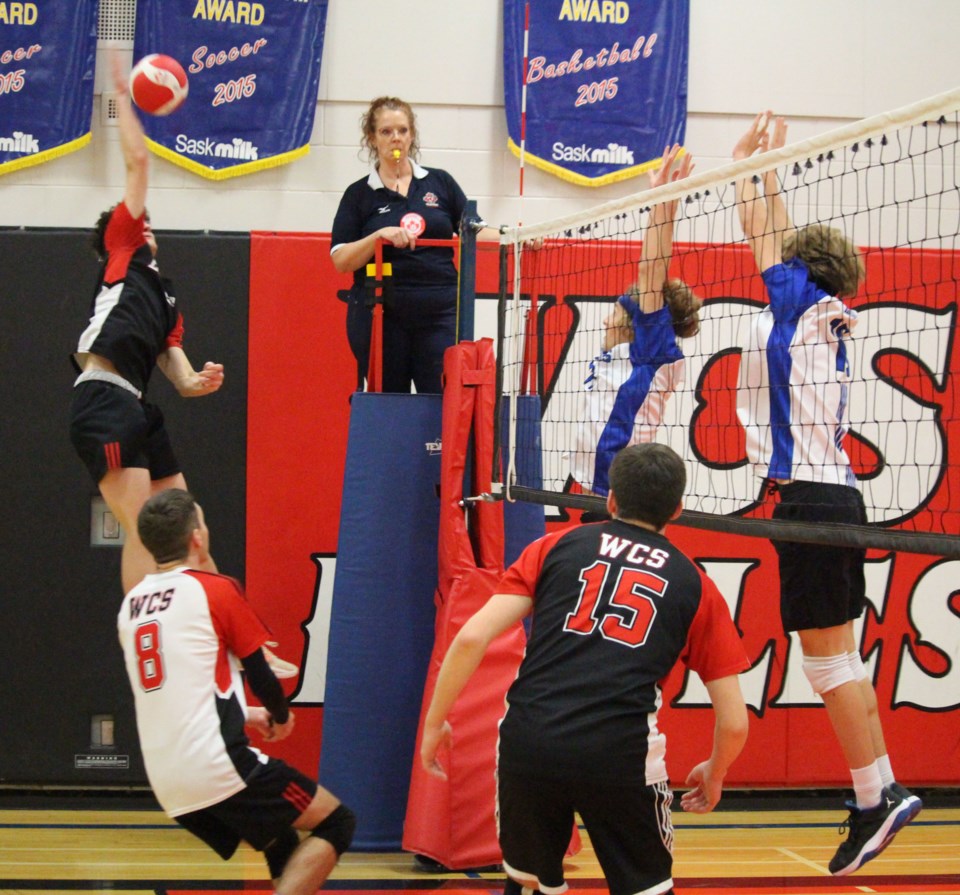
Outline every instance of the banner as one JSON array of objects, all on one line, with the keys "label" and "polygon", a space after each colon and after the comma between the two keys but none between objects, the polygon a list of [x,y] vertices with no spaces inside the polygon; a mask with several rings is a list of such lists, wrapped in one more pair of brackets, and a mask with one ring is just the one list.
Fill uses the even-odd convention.
[{"label": "banner", "polygon": [[327,0],[264,0],[260,2],[236,2],[232,0],[138,0],[134,48],[134,61],[150,53],[163,53],[180,61],[189,79],[189,95],[181,107],[167,117],[142,116],[150,150],[200,176],[218,181],[291,162],[307,153],[316,109]]},{"label": "banner", "polygon": [[36,0],[36,2],[0,3],[0,175],[38,164],[82,148],[90,141],[97,34],[98,0],[77,0],[69,4],[58,0]]},{"label": "banner", "polygon": [[524,73],[524,35],[528,32],[524,161],[572,183],[594,187],[634,177],[650,169],[661,157],[665,144],[683,143],[685,132],[689,30],[689,0],[606,0],[535,0],[504,0],[504,80],[509,149],[520,156]]}]

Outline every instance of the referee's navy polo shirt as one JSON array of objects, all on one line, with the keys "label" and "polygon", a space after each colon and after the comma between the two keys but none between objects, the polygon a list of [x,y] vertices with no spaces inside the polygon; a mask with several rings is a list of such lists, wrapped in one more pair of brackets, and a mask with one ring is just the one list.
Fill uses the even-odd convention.
[{"label": "referee's navy polo shirt", "polygon": [[[422,239],[450,239],[458,231],[466,200],[465,194],[450,174],[440,169],[426,169],[411,160],[413,175],[407,197],[386,187],[377,171],[349,186],[342,197],[333,225],[331,236],[331,255],[343,244],[354,242],[384,227],[399,226],[422,230],[416,235]],[[383,259],[392,265],[394,291],[398,292],[429,286],[456,286],[457,277],[452,248],[418,248],[412,251],[384,245]],[[354,287],[360,289],[367,273],[364,265],[354,272]]]}]

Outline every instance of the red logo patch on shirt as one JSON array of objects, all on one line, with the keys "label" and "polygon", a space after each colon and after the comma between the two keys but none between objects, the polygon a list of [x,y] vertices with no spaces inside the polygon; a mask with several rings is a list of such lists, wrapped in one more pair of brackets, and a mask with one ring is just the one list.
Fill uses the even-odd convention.
[{"label": "red logo patch on shirt", "polygon": [[435,208],[439,206],[439,200],[435,193],[427,192],[423,197],[423,203],[429,207]]},{"label": "red logo patch on shirt", "polygon": [[413,236],[418,236],[424,232],[426,228],[426,223],[424,218],[419,214],[415,212],[409,212],[400,219],[400,227]]}]

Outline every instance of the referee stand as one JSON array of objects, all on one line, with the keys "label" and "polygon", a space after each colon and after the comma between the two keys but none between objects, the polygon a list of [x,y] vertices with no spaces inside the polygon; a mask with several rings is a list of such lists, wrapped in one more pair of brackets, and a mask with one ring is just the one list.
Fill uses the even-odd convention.
[{"label": "referee stand", "polygon": [[[419,717],[439,619],[435,602],[441,541],[441,444],[448,438],[441,394],[380,394],[382,367],[382,298],[389,284],[379,244],[373,267],[373,325],[367,391],[353,394],[332,600],[320,766],[323,783],[350,805],[359,819],[353,847],[369,851],[396,851],[402,846],[409,791],[412,810],[419,795],[410,791]],[[469,203],[462,225],[458,330],[461,339],[472,340],[475,267],[475,203]],[[509,524],[512,506],[507,507],[507,553],[514,555],[544,530],[543,508],[520,504],[524,512]],[[484,793],[482,805],[463,804],[463,812],[489,814],[487,841],[493,833],[492,803]],[[494,737],[508,680],[492,697]],[[495,563],[486,548],[485,559],[501,571],[504,548],[502,530]],[[492,402],[484,437],[493,452]],[[504,506],[498,503],[483,508],[503,518]],[[470,341],[447,352],[480,350]],[[435,859],[448,866],[443,849],[432,849]],[[494,755],[492,739],[488,752],[491,787]],[[494,400],[493,369],[488,375],[490,402]],[[433,823],[449,829],[451,821],[434,816]],[[492,359],[492,343],[485,339],[488,356]],[[435,246],[440,241],[417,241]]]}]

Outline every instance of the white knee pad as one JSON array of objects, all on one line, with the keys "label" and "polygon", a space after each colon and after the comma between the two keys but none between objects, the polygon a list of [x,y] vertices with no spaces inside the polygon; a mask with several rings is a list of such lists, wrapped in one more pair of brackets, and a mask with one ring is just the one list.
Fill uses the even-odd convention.
[{"label": "white knee pad", "polygon": [[848,654],[851,669],[855,681],[859,681],[868,679],[868,674],[859,652],[854,651]]},{"label": "white knee pad", "polygon": [[839,655],[826,657],[803,657],[803,669],[815,693],[822,695],[829,692],[846,683],[851,683],[855,681],[854,672],[852,668],[849,654],[845,653]]}]

